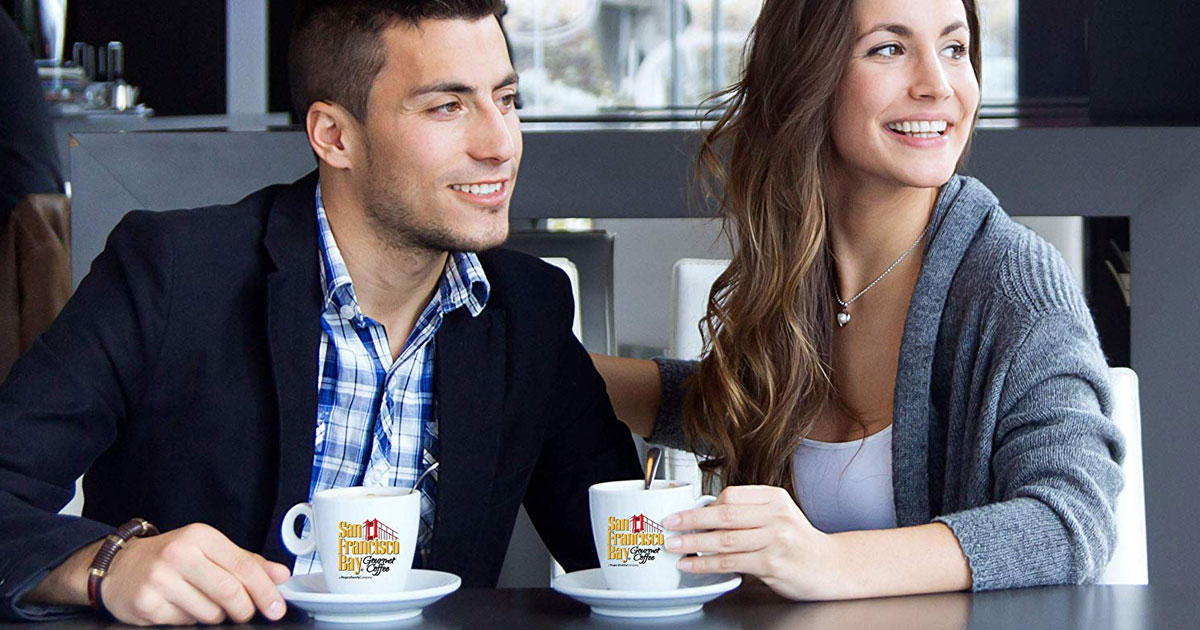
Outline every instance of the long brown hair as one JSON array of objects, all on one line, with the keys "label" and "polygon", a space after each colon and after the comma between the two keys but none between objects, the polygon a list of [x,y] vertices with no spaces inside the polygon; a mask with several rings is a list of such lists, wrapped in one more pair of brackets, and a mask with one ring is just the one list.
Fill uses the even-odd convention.
[{"label": "long brown hair", "polygon": [[[832,259],[827,240],[826,194],[833,148],[829,130],[837,90],[850,57],[855,31],[853,3],[845,0],[767,0],[752,31],[743,78],[716,96],[714,110],[725,110],[700,145],[697,167],[703,193],[715,202],[734,255],[728,268],[714,283],[701,329],[708,350],[688,384],[683,407],[684,427],[709,482],[718,473],[724,485],[763,484],[783,487],[794,495],[790,458],[821,416],[835,409],[845,412],[831,378],[833,299]],[[980,79],[979,24],[974,0],[964,0],[971,40],[969,53],[976,77]]]}]

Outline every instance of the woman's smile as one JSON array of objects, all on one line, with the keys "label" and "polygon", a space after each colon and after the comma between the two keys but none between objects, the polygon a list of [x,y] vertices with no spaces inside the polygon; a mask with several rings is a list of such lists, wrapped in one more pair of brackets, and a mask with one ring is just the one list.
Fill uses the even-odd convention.
[{"label": "woman's smile", "polygon": [[949,141],[955,126],[948,118],[907,118],[886,123],[883,127],[886,134],[890,137],[906,146],[923,149],[934,148],[943,148],[949,145]]}]

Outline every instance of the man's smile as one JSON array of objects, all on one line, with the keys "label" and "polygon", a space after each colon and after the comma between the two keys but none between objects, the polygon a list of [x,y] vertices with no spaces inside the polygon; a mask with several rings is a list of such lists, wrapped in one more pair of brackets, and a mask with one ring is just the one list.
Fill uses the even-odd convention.
[{"label": "man's smile", "polygon": [[473,204],[488,206],[500,205],[507,199],[510,179],[453,184],[448,186],[457,196]]}]

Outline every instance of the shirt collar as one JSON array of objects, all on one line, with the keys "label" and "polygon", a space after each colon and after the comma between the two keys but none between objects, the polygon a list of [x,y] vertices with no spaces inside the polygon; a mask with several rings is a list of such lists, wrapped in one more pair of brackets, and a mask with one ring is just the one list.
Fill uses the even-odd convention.
[{"label": "shirt collar", "polygon": [[[362,316],[351,278],[329,224],[323,203],[319,181],[315,193],[318,240],[322,263],[320,267],[324,309],[328,310],[331,305],[339,311],[344,318],[358,321]],[[476,254],[472,252],[451,252],[433,299],[437,302],[438,309],[443,315],[465,305],[472,317],[478,316],[486,306],[490,292],[490,284]]]},{"label": "shirt collar", "polygon": [[447,313],[461,306],[466,306],[472,317],[478,316],[486,306],[490,292],[490,284],[476,254],[472,252],[451,252],[438,290],[442,295],[442,312]]}]

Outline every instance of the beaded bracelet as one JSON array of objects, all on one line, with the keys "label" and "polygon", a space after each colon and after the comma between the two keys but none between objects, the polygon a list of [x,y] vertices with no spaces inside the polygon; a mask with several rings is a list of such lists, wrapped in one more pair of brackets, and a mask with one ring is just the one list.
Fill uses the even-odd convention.
[{"label": "beaded bracelet", "polygon": [[107,613],[101,595],[101,584],[115,555],[131,538],[159,535],[159,530],[145,519],[135,518],[121,526],[113,533],[106,537],[90,566],[87,587],[89,603],[92,608],[103,613]]}]

